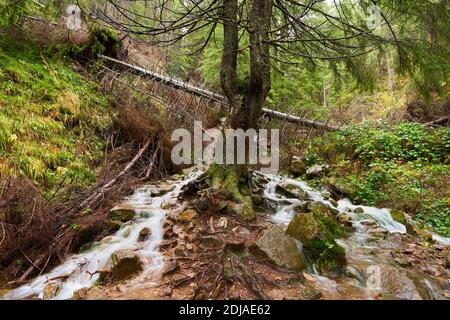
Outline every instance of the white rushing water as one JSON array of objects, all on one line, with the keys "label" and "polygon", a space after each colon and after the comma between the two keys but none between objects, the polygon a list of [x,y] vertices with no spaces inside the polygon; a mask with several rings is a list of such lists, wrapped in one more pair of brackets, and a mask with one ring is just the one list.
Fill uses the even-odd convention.
[{"label": "white rushing water", "polygon": [[[115,251],[123,249],[130,249],[136,252],[144,263],[144,269],[140,276],[149,276],[151,281],[152,275],[159,275],[164,265],[163,257],[158,248],[163,238],[162,230],[167,211],[161,208],[162,203],[176,200],[184,186],[201,175],[203,171],[193,171],[181,181],[167,181],[174,186],[173,190],[159,197],[151,197],[151,188],[145,186],[139,189],[123,203],[135,209],[136,214],[134,219],[120,228],[116,233],[103,239],[88,251],[81,254],[73,255],[60,265],[47,274],[38,277],[30,283],[19,287],[8,293],[3,299],[24,299],[34,297],[42,298],[44,290],[48,285],[62,281],[61,287],[58,293],[53,299],[59,300],[72,298],[74,292],[79,289],[91,287],[99,278],[97,271],[108,269],[111,255]],[[138,242],[139,232],[145,228],[149,228],[152,232],[144,242]]]},{"label": "white rushing water", "polygon": [[[274,223],[288,224],[295,214],[295,207],[303,203],[303,201],[293,198],[287,198],[276,193],[276,186],[283,183],[296,186],[306,192],[310,200],[323,203],[330,207],[350,216],[357,233],[359,232],[364,233],[364,229],[360,223],[368,218],[373,219],[377,224],[391,233],[406,233],[406,226],[393,219],[390,213],[390,209],[384,208],[379,208],[360,205],[355,205],[348,199],[343,199],[338,201],[338,206],[325,199],[322,193],[312,188],[305,182],[280,176],[272,175],[261,175],[269,181],[265,184],[264,195],[266,198],[278,203],[276,212],[271,218]],[[450,238],[446,238],[432,233],[433,239],[436,241],[446,245],[450,245]],[[361,208],[364,212],[358,214],[353,211],[357,208]]]},{"label": "white rushing water", "polygon": [[[7,294],[1,299],[23,299],[35,297],[42,298],[45,288],[49,285],[61,282],[59,293],[52,299],[71,299],[75,290],[92,287],[100,276],[98,271],[108,269],[110,265],[111,254],[117,250],[126,249],[134,250],[144,263],[144,269],[138,278],[148,283],[156,280],[156,276],[161,273],[164,263],[163,257],[158,248],[163,238],[162,229],[168,210],[162,209],[161,204],[167,202],[176,202],[183,187],[201,175],[203,170],[193,171],[182,180],[166,181],[168,185],[173,185],[173,190],[161,196],[152,196],[152,186],[145,186],[140,188],[122,204],[132,207],[136,211],[135,219],[121,227],[116,233],[103,239],[94,245],[89,251],[69,257],[65,262],[46,274],[38,277],[28,284],[18,287]],[[365,206],[356,206],[347,199],[343,199],[337,202],[337,206],[325,199],[322,193],[312,188],[305,182],[274,175],[263,175],[259,173],[255,173],[268,181],[264,185],[264,196],[276,204],[276,213],[270,217],[275,224],[288,224],[296,213],[295,208],[305,202],[295,198],[287,198],[278,194],[276,190],[277,185],[282,184],[293,185],[306,192],[309,200],[320,202],[351,217],[355,231],[350,240],[338,240],[339,244],[348,250],[355,246],[371,246],[366,241],[368,234],[363,222],[371,219],[389,232],[405,233],[406,229],[404,225],[395,221],[392,217],[389,209],[382,209]],[[143,242],[138,241],[139,234],[145,227],[151,229],[151,235]],[[335,283],[329,279],[316,274],[314,276],[325,285],[335,287]],[[433,239],[446,245],[450,245],[450,239],[434,234]],[[364,212],[360,213],[353,212],[357,207],[362,208]]]}]

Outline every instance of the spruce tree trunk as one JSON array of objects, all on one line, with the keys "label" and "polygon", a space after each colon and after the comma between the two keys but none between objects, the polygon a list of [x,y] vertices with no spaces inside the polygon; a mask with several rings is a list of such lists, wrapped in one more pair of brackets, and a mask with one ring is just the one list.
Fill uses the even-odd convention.
[{"label": "spruce tree trunk", "polygon": [[[229,124],[232,129],[257,129],[260,116],[271,84],[270,73],[270,65],[269,38],[272,10],[272,0],[250,0],[249,24],[248,28],[250,48],[250,69],[247,83],[238,84],[237,67],[237,58],[239,42],[238,9],[238,0],[223,0],[223,10],[222,15],[224,36],[223,51],[220,75],[222,89],[229,102],[230,108]],[[211,187],[219,189],[224,189],[230,192],[237,203],[236,207],[239,215],[246,220],[251,220],[256,217],[251,199],[250,188],[251,183],[247,164],[241,165],[236,164],[232,165],[213,165],[209,171]],[[248,160],[248,140],[245,150],[237,150],[237,146],[233,149],[237,152],[245,152]]]}]

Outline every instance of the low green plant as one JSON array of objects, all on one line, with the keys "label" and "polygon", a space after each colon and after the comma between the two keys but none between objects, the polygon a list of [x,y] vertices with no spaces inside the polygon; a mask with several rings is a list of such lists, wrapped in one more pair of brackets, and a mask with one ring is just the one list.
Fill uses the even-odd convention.
[{"label": "low green plant", "polygon": [[354,201],[365,205],[390,207],[405,211],[412,215],[422,225],[433,228],[442,234],[450,236],[450,191],[448,187],[450,180],[450,129],[445,127],[433,128],[417,123],[402,123],[394,125],[388,125],[384,123],[365,123],[361,125],[350,126],[340,131],[332,133],[316,138],[306,150],[304,158],[308,166],[318,163],[327,163],[331,165],[331,172],[328,176],[319,178],[312,183],[326,183],[337,185]]}]

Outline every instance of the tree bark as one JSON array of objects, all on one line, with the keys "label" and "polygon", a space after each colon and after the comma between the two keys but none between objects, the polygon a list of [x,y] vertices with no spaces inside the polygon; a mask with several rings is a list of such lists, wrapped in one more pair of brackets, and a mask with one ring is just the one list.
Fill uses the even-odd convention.
[{"label": "tree bark", "polygon": [[237,92],[237,64],[238,42],[238,27],[237,23],[238,11],[238,0],[223,0],[223,10],[222,14],[224,38],[223,46],[223,50],[220,73],[221,85],[223,91],[228,100],[232,114],[236,110],[239,104]]},{"label": "tree bark", "polygon": [[232,126],[235,128],[241,128],[245,130],[250,128],[257,129],[258,120],[261,115],[263,106],[271,87],[270,66],[269,34],[270,30],[272,11],[272,0],[250,0],[249,28],[250,60],[250,74],[247,88],[243,102],[232,116]]}]

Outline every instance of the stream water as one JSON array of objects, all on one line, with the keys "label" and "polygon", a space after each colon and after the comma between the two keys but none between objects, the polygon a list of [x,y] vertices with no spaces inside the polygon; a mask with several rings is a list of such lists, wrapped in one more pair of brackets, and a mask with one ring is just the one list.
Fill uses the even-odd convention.
[{"label": "stream water", "polygon": [[[134,220],[123,226],[114,234],[103,239],[99,242],[94,244],[90,250],[84,253],[71,256],[70,258],[47,274],[38,277],[30,283],[19,287],[8,293],[3,299],[24,299],[33,297],[42,298],[44,290],[48,285],[61,281],[61,287],[58,293],[53,299],[58,300],[72,298],[74,292],[79,289],[91,287],[99,278],[97,271],[108,269],[110,262],[110,258],[113,252],[123,249],[135,250],[145,265],[143,271],[139,276],[144,281],[149,282],[156,281],[156,277],[162,269],[164,264],[163,257],[158,249],[163,237],[162,231],[167,211],[161,208],[162,203],[176,201],[183,187],[203,173],[202,171],[193,171],[183,179],[178,181],[167,180],[167,184],[173,185],[173,190],[161,196],[152,196],[153,187],[147,186],[141,187],[131,196],[126,199],[123,204],[133,207],[136,213]],[[149,228],[152,232],[145,242],[138,242],[139,232],[145,228]]]},{"label": "stream water", "polygon": [[[392,269],[395,268],[405,275],[406,271],[392,266],[396,265],[389,253],[389,249],[395,249],[396,244],[388,241],[374,241],[372,231],[406,234],[406,226],[394,220],[390,213],[390,209],[355,205],[348,199],[337,200],[337,206],[325,198],[323,193],[312,188],[305,182],[274,175],[262,175],[265,179],[264,196],[271,201],[276,204],[275,213],[270,219],[273,223],[287,225],[296,213],[295,208],[305,202],[296,198],[289,198],[276,192],[277,185],[293,185],[305,192],[310,200],[322,203],[350,217],[354,231],[349,238],[337,240],[337,243],[345,249],[348,267],[352,277],[339,277],[340,283],[345,282],[348,287],[356,288],[360,294],[359,298],[370,298],[373,291],[380,291],[381,281],[370,275],[380,276],[383,268],[389,268],[388,272],[392,273]],[[427,292],[427,296],[431,298],[441,298],[439,286],[422,274],[415,274],[416,282],[420,282]],[[311,277],[315,278],[321,289],[337,292],[338,284],[336,280],[319,275],[313,265]],[[407,299],[420,299],[421,297],[405,286],[394,298]],[[450,245],[450,239],[432,233],[433,240],[444,245]],[[408,282],[408,279],[404,278],[400,281]]]},{"label": "stream water", "polygon": [[[52,299],[70,299],[76,290],[93,286],[100,276],[97,271],[109,268],[111,253],[121,249],[134,249],[144,263],[144,270],[134,282],[144,282],[148,283],[157,282],[157,276],[161,273],[164,263],[163,257],[158,248],[163,238],[163,226],[167,212],[172,209],[162,209],[160,204],[170,201],[175,202],[180,194],[183,187],[204,173],[200,170],[192,172],[180,180],[169,180],[165,183],[173,186],[173,190],[161,196],[152,196],[152,186],[145,186],[139,189],[131,196],[125,200],[124,204],[132,207],[136,213],[135,218],[112,235],[107,237],[96,243],[86,252],[72,256],[63,263],[47,274],[41,275],[28,284],[20,286],[7,294],[3,299],[15,299],[42,298],[45,288],[49,285],[55,283],[61,283],[59,293]],[[322,193],[310,187],[304,182],[273,175],[263,175],[256,173],[267,181],[264,186],[264,196],[276,205],[275,214],[270,218],[273,223],[280,224],[288,224],[295,213],[295,207],[303,203],[300,199],[283,197],[276,192],[277,185],[281,183],[287,183],[295,186],[305,191],[311,200],[323,203],[350,216],[355,232],[347,239],[337,241],[345,249],[349,264],[354,270],[354,276],[358,281],[351,279],[351,285],[355,285],[362,290],[370,290],[363,270],[380,263],[388,263],[385,256],[372,253],[378,244],[370,242],[370,233],[367,227],[368,220],[391,233],[405,233],[406,229],[404,225],[393,220],[388,209],[381,209],[363,206],[355,206],[347,199],[339,200],[337,206],[325,199]],[[312,267],[312,275],[321,286],[327,290],[336,290],[337,286],[336,281],[317,274]],[[138,241],[140,231],[144,228],[150,228],[151,234],[145,242]],[[434,235],[435,240],[444,244],[450,244],[450,239]],[[355,207],[361,207],[364,212],[359,214],[354,212]]]}]

